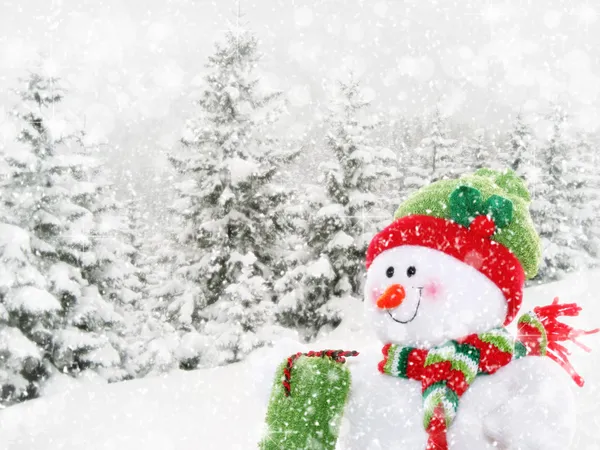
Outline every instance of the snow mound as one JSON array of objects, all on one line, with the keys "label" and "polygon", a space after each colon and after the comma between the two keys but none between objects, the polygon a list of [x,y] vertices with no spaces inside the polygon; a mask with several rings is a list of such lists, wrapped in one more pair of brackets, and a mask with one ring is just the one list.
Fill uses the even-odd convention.
[{"label": "snow mound", "polygon": [[16,328],[12,327],[0,329],[0,353],[10,350],[14,357],[20,360],[23,360],[29,357],[32,358],[39,358],[40,354],[39,349]]},{"label": "snow mound", "polygon": [[61,310],[62,308],[60,302],[52,295],[45,290],[32,286],[25,286],[18,289],[12,290],[5,300],[5,305],[7,310],[14,311],[22,310],[30,313],[37,314],[46,313]]},{"label": "snow mound", "polygon": [[[73,388],[66,388],[60,393],[8,408],[0,413],[0,448],[7,450],[28,450],[48,448],[48,442],[56,450],[120,450],[125,448],[151,450],[198,450],[255,449],[263,427],[266,404],[259,395],[269,390],[271,380],[259,377],[255,367],[262,367],[267,374],[274,373],[277,361],[272,361],[268,350],[260,349],[245,362],[218,368],[184,372],[176,371],[167,376],[155,377],[109,385],[89,384]],[[592,335],[581,340],[594,349],[591,355],[575,349],[570,359],[587,383],[581,390],[574,387],[578,409],[578,429],[572,449],[600,449],[600,436],[598,432],[600,375],[597,368],[600,363],[600,335]],[[600,324],[600,307],[595,290],[595,283],[600,275],[600,271],[572,275],[561,282],[526,289],[523,313],[538,304],[549,304],[556,295],[564,302],[578,302],[584,309],[582,315],[574,320],[578,327],[592,328]],[[350,348],[365,352],[370,350],[374,344],[371,332],[361,321],[362,303],[348,298],[344,312],[344,321],[340,327],[309,346],[314,349],[329,347]],[[296,350],[305,350],[304,345],[298,342]],[[286,347],[288,353],[296,351]]]}]

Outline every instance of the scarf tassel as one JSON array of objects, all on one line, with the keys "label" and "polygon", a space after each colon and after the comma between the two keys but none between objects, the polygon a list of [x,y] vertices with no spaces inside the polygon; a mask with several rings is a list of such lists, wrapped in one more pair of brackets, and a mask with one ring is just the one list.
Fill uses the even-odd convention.
[{"label": "scarf tassel", "polygon": [[[600,329],[586,330],[576,329],[564,323],[558,321],[558,317],[567,316],[574,317],[579,315],[582,309],[577,303],[563,304],[559,304],[559,298],[555,297],[553,303],[547,306],[535,307],[533,311],[537,319],[543,328],[543,332],[547,341],[545,351],[539,354],[546,355],[559,364],[572,378],[579,387],[584,386],[584,380],[574,369],[568,358],[570,351],[560,343],[570,341],[585,351],[590,353],[591,349],[577,340],[579,336],[587,335],[597,333]],[[523,329],[520,325],[519,329],[520,333],[519,338],[529,348],[526,343],[531,342],[532,338],[539,339],[544,337],[541,332],[538,336],[532,336],[531,333],[522,333]]]},{"label": "scarf tassel", "polygon": [[428,438],[426,450],[448,450],[446,418],[444,409],[442,405],[438,405],[435,409],[428,427],[427,428]]}]

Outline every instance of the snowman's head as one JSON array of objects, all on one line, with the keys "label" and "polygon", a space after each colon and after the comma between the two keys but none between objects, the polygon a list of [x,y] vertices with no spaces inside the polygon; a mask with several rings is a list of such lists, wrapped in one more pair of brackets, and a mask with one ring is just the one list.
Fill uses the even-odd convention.
[{"label": "snowman's head", "polygon": [[383,342],[418,347],[436,346],[451,339],[458,339],[471,334],[484,332],[512,321],[520,307],[525,276],[520,262],[509,249],[489,238],[495,227],[491,219],[482,216],[467,227],[447,219],[428,216],[414,215],[398,219],[375,236],[367,253],[367,276],[364,289],[364,306],[367,319]]},{"label": "snowman's head", "polygon": [[503,325],[507,312],[507,302],[501,290],[487,277],[471,266],[443,252],[425,247],[408,245],[390,249],[377,256],[368,270],[364,291],[364,306],[367,319],[383,342],[422,347],[437,345],[447,340],[485,331]]}]

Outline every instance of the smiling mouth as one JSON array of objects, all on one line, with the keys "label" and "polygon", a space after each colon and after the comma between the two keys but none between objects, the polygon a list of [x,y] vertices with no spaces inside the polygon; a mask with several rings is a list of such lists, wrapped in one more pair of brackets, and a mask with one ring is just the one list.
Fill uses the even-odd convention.
[{"label": "smiling mouth", "polygon": [[397,319],[394,317],[389,309],[387,310],[386,311],[390,318],[396,322],[402,324],[406,324],[412,322],[416,317],[417,316],[420,305],[422,294],[422,287],[418,287],[419,293],[419,297],[417,305],[415,309],[414,313],[410,319],[406,320],[401,320]]}]

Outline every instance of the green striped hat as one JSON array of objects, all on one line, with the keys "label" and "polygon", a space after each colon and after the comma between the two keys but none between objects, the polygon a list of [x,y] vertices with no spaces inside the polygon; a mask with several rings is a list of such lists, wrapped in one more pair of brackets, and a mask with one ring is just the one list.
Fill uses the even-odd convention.
[{"label": "green striped hat", "polygon": [[441,180],[421,188],[400,205],[394,215],[395,219],[411,215],[423,215],[456,220],[451,214],[450,201],[452,193],[462,186],[466,186],[476,189],[481,195],[483,201],[488,201],[493,195],[508,199],[512,202],[512,217],[509,223],[497,231],[491,238],[511,251],[520,262],[527,278],[531,279],[536,275],[541,257],[541,249],[540,240],[533,223],[528,209],[531,199],[525,183],[513,171],[508,169],[502,172],[489,169],[479,169],[474,174],[469,174],[457,179]]}]

